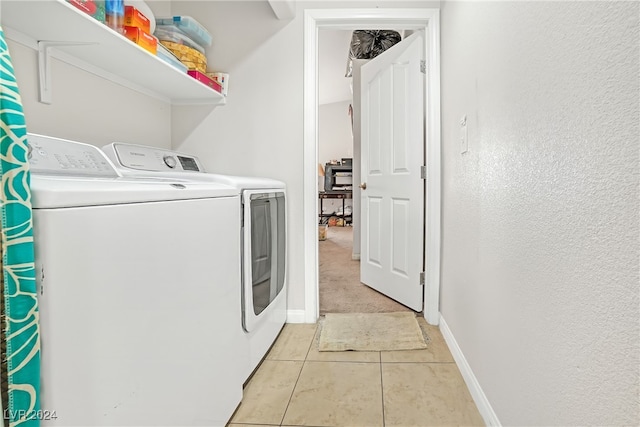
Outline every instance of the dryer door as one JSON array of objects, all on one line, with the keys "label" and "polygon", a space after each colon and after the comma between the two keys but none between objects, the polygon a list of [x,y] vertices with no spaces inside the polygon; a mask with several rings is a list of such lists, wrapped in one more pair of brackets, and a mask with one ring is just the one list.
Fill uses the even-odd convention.
[{"label": "dryer door", "polygon": [[286,239],[285,226],[285,193],[281,190],[245,190],[243,193],[244,221],[243,240],[244,244],[243,255],[243,327],[248,332],[252,330],[262,317],[268,317],[269,311],[276,299],[286,298],[283,291],[285,283],[285,243]]}]

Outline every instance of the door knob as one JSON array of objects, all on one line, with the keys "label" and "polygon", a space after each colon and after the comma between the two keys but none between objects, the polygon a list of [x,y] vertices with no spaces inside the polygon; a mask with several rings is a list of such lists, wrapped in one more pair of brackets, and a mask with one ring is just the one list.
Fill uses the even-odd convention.
[{"label": "door knob", "polygon": [[366,190],[367,186],[365,181],[364,183],[360,184],[359,186],[362,190]]}]

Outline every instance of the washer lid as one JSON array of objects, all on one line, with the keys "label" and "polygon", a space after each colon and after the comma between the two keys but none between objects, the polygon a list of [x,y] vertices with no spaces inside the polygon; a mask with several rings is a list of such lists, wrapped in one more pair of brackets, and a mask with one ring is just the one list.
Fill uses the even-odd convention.
[{"label": "washer lid", "polygon": [[31,180],[32,200],[33,209],[80,207],[148,202],[170,201],[238,196],[237,190],[229,186],[213,183],[199,183],[179,181],[175,182],[120,178],[107,179],[80,177],[62,177],[33,175]]}]

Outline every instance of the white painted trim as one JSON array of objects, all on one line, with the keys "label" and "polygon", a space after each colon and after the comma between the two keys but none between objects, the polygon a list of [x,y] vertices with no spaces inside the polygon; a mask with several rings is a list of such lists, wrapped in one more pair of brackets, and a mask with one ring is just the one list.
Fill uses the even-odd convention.
[{"label": "white painted trim", "polygon": [[287,316],[286,323],[306,323],[305,310],[287,310]]},{"label": "white painted trim", "polygon": [[318,71],[317,63],[318,39],[318,31],[316,19],[309,11],[305,11],[304,22],[304,66],[303,121],[303,154],[304,158],[303,173],[303,219],[305,295],[305,318],[307,323],[315,323],[319,314],[318,282],[319,278],[318,269],[318,250],[317,227],[318,210],[317,195],[317,174],[318,144],[317,140],[318,118],[318,85],[317,81]]},{"label": "white painted trim", "polygon": [[474,374],[464,355],[447,324],[442,316],[440,316],[440,329],[443,336],[463,377],[473,399],[477,407],[487,426],[502,426],[481,386]]},{"label": "white painted trim", "polygon": [[425,292],[424,315],[427,322],[433,325],[439,325],[440,313],[439,303],[440,295],[441,224],[441,115],[440,92],[440,21],[439,10],[430,19],[425,35],[426,45],[426,51],[425,55],[427,67],[426,92],[424,109],[427,119],[426,128],[427,132],[425,145],[427,173],[425,204],[426,208],[425,229]]},{"label": "white painted trim", "polygon": [[332,9],[304,10],[304,127],[303,138],[304,144],[303,199],[305,295],[305,318],[307,323],[313,323],[317,320],[319,311],[318,280],[317,203],[317,172],[318,144],[317,140],[318,106],[317,76],[318,72],[318,29],[352,30],[358,28],[383,29],[393,27],[425,31],[425,56],[428,64],[425,101],[426,129],[427,180],[425,252],[426,277],[424,315],[428,323],[437,325],[440,317],[439,310],[440,277],[441,171],[440,82],[440,11],[436,9]]}]

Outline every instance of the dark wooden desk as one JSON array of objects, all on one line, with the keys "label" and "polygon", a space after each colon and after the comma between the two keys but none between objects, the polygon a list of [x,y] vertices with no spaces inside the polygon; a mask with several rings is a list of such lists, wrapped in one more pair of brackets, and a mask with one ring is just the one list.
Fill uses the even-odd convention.
[{"label": "dark wooden desk", "polygon": [[[339,217],[343,219],[343,226],[345,226],[347,221],[348,216],[350,218],[352,214],[346,215],[345,212],[345,199],[352,199],[352,191],[332,191],[324,192],[319,192],[318,195],[320,202],[319,223],[322,223],[322,219],[330,217],[335,216]],[[342,199],[342,214],[323,214],[323,199]]]}]

